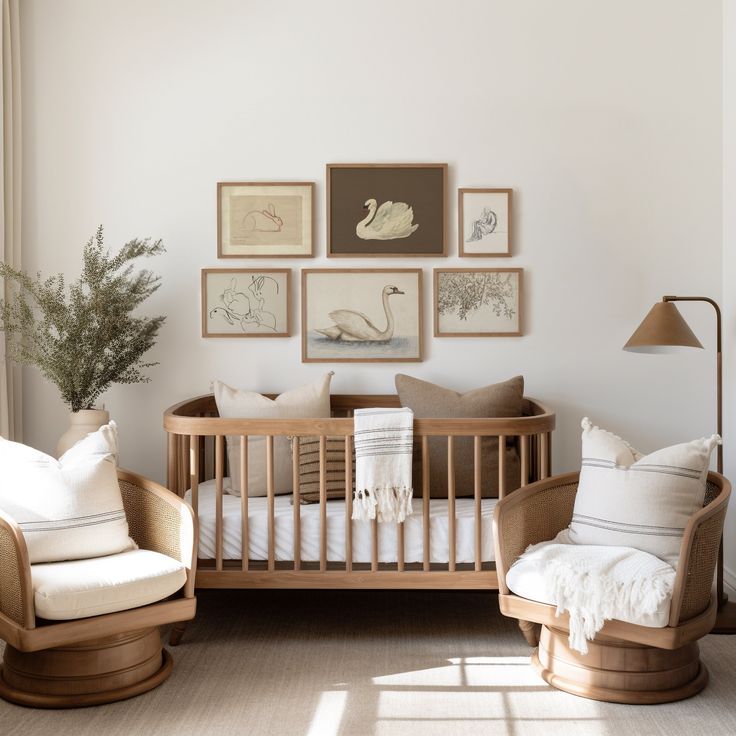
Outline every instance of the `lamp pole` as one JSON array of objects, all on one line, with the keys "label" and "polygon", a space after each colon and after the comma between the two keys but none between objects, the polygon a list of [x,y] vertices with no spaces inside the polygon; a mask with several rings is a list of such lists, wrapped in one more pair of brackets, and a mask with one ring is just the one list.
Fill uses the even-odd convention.
[{"label": "lamp pole", "polygon": [[[710,304],[716,312],[716,379],[717,401],[717,433],[723,437],[722,416],[722,322],[720,306],[712,298],[701,296],[683,296],[667,295],[662,298],[662,302],[704,302]],[[717,573],[717,600],[719,610],[715,625],[711,633],[722,634],[736,634],[736,604],[729,602],[728,597],[724,590],[724,558],[723,535],[719,545]],[[717,446],[717,469],[719,473],[723,474],[723,443]]]}]

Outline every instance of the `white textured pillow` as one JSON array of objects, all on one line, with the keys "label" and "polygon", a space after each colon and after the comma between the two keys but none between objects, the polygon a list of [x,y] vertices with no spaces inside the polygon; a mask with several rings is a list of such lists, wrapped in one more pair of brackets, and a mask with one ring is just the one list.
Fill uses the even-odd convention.
[{"label": "white textured pillow", "polygon": [[576,544],[588,544],[631,547],[648,552],[676,566],[683,533],[688,520],[703,504],[711,453],[721,439],[716,435],[665,448],[644,456],[619,437],[592,425],[586,416],[582,423],[582,466],[570,529],[570,541]]},{"label": "white textured pillow", "polygon": [[116,472],[117,434],[115,422],[111,422],[77,443],[58,460],[25,445],[0,438],[0,507],[20,525],[27,545],[31,564],[98,557],[135,549],[136,545],[130,538]]},{"label": "white textured pillow", "polygon": [[[330,384],[333,373],[331,372],[312,383],[284,392],[273,401],[257,392],[235,389],[217,380],[213,385],[215,398],[220,418],[272,419],[321,418],[330,417]],[[248,496],[265,496],[267,492],[266,461],[266,442],[264,436],[250,436],[248,442]],[[274,441],[274,493],[291,492],[292,476],[292,455],[288,437],[276,437]],[[240,436],[227,436],[230,483],[229,493],[240,496]]]}]

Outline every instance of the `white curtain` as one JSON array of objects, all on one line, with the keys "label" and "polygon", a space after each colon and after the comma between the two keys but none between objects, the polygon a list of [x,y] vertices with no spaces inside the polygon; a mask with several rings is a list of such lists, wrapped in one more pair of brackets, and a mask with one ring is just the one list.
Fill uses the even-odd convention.
[{"label": "white curtain", "polygon": [[[2,145],[0,149],[2,176],[2,190],[0,220],[2,225],[3,243],[2,260],[16,268],[20,268],[21,190],[21,126],[19,0],[2,0],[2,33],[1,38],[2,80]],[[4,332],[0,332],[0,435],[17,441],[21,440],[21,412],[20,408],[21,374],[20,367],[5,360]],[[2,296],[8,295],[5,286],[0,284],[5,292]]]}]

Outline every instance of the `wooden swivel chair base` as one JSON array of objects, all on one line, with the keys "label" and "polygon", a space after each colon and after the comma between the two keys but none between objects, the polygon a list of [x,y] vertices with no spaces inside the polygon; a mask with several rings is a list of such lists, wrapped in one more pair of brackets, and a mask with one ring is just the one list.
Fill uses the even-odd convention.
[{"label": "wooden swivel chair base", "polygon": [[119,480],[131,536],[141,548],[165,554],[184,563],[187,568],[187,583],[176,595],[168,599],[130,610],[61,622],[43,621],[35,617],[31,569],[24,539],[18,525],[0,512],[0,637],[7,642],[0,674],[0,698],[20,705],[43,708],[66,708],[97,705],[126,699],[153,689],[166,680],[173,670],[173,660],[162,644],[159,626],[192,619],[197,608],[194,593],[196,527],[191,510],[178,497],[152,481],[121,470]]},{"label": "wooden swivel chair base", "polygon": [[494,535],[499,583],[499,601],[502,614],[519,619],[521,630],[530,645],[536,647],[532,655],[532,663],[544,680],[555,688],[583,697],[615,703],[650,704],[677,701],[699,693],[708,683],[708,671],[700,660],[697,640],[710,632],[716,620],[717,603],[712,584],[730,489],[730,483],[720,474],[710,472],[708,478],[705,506],[691,517],[685,530],[678,563],[668,625],[663,628],[652,628],[615,620],[608,621],[589,645],[588,655],[582,655],[568,647],[568,615],[556,616],[556,607],[523,598],[512,593],[506,585],[506,572],[529,545],[553,538],[570,523],[578,484],[578,473],[562,475],[539,481],[509,495],[497,504],[494,517]]}]

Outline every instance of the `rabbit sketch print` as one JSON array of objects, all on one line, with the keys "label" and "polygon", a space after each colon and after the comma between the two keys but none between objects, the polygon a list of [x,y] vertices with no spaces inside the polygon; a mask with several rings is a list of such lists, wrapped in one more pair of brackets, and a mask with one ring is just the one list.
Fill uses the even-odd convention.
[{"label": "rabbit sketch print", "polygon": [[313,187],[311,183],[283,184],[220,183],[218,187],[218,257],[273,257],[312,256],[312,197]]},{"label": "rabbit sketch print", "polygon": [[222,336],[288,336],[288,310],[289,270],[255,271],[251,270],[205,269],[203,273],[203,337]]}]

